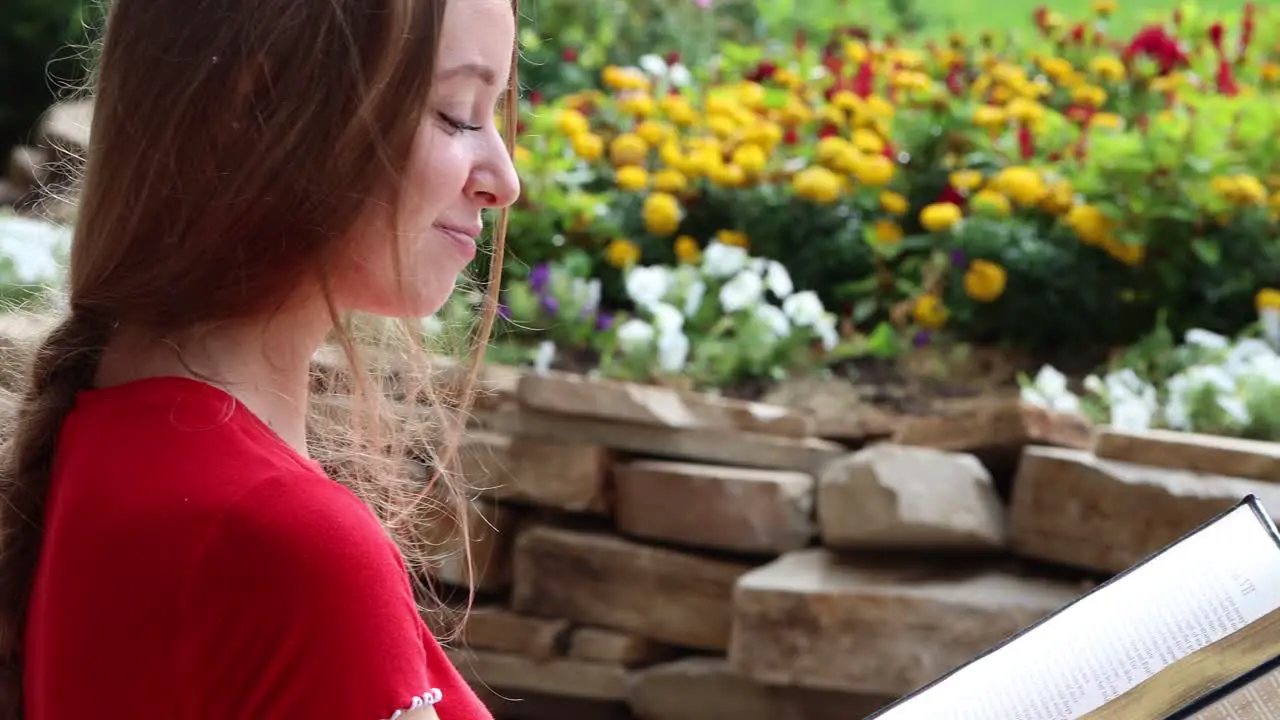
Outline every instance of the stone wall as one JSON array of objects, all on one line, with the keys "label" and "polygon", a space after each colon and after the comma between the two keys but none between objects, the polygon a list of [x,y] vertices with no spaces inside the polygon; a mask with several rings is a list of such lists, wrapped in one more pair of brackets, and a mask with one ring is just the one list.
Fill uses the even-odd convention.
[{"label": "stone wall", "polygon": [[[887,436],[865,438],[860,449],[813,436],[813,419],[786,409],[572,376],[511,374],[492,384],[466,448],[467,478],[488,488],[481,506],[491,525],[478,545],[482,598],[452,656],[500,718],[639,718],[643,720],[857,719],[958,666],[1254,492],[1274,511],[1280,504],[1280,446],[1180,434],[1099,432],[1004,401],[952,418],[905,419]],[[1007,477],[991,472],[1011,451],[1019,461]],[[445,568],[442,578],[458,580],[456,568]]]},{"label": "stone wall", "polygon": [[[1275,514],[1280,506],[1280,445],[1178,433],[1101,431],[1006,400],[976,401],[950,417],[899,418],[858,435],[845,423],[823,423],[794,410],[651,387],[491,367],[482,376],[483,393],[463,453],[466,481],[482,489],[474,550],[479,600],[450,655],[500,719],[765,720],[849,720],[861,718],[979,654],[1253,493]],[[36,320],[9,317],[0,322],[0,351],[10,356],[44,325]],[[448,586],[465,580],[459,562],[440,567],[438,579]],[[840,442],[817,436],[822,427],[841,427]],[[322,352],[316,364],[328,375],[336,358]]]}]

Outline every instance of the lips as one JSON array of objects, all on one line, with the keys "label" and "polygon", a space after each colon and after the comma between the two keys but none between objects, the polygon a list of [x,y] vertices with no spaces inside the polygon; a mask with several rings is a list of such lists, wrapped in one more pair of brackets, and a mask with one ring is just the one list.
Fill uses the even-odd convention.
[{"label": "lips", "polygon": [[443,235],[455,244],[466,257],[467,261],[471,260],[477,252],[477,239],[483,231],[483,226],[479,225],[469,226],[454,225],[445,223],[437,223],[433,226]]}]

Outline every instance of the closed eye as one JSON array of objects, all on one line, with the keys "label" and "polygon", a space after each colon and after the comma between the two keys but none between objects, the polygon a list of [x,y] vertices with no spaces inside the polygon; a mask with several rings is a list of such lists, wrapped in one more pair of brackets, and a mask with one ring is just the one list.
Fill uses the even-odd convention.
[{"label": "closed eye", "polygon": [[439,113],[440,119],[455,132],[473,132],[482,130],[482,126],[468,123],[458,120],[444,113]]}]

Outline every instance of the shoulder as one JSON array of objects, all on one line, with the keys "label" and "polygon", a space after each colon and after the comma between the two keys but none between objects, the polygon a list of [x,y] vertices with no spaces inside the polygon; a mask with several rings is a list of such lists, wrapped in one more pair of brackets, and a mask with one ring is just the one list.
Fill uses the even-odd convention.
[{"label": "shoulder", "polygon": [[406,571],[397,549],[369,507],[346,488],[319,472],[301,468],[262,477],[223,510],[208,538],[198,562],[209,573],[227,572],[241,575],[257,569],[264,584],[275,593],[312,592],[323,587],[327,594],[360,595],[392,589],[408,592]]}]

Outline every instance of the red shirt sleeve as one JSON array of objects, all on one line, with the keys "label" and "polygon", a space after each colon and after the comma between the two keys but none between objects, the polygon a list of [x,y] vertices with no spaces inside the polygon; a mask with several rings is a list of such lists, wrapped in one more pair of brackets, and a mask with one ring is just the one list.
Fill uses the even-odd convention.
[{"label": "red shirt sleeve", "polygon": [[232,505],[209,538],[183,597],[190,629],[192,664],[203,675],[190,681],[200,696],[192,699],[196,717],[207,718],[254,717],[307,720],[330,718],[381,720],[440,699],[428,676],[422,624],[400,555],[371,512],[350,492],[329,479],[299,472],[299,477],[270,478]]}]

